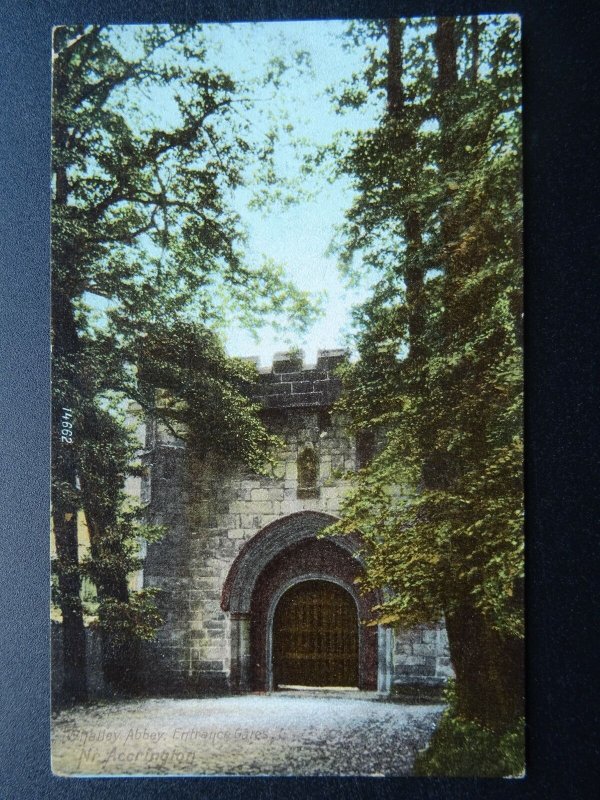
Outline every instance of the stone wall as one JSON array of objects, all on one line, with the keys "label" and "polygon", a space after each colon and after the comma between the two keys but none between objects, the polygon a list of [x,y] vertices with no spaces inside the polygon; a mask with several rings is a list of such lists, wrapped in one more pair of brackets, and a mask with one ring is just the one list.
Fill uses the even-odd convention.
[{"label": "stone wall", "polygon": [[[159,632],[157,642],[148,646],[145,660],[147,690],[154,692],[219,692],[228,690],[231,670],[231,618],[221,607],[221,595],[229,570],[243,546],[263,528],[288,515],[310,510],[336,516],[347,485],[341,474],[356,467],[357,444],[345,429],[343,420],[330,410],[341,386],[334,370],[344,357],[343,351],[322,351],[315,366],[305,367],[295,354],[276,355],[272,368],[261,372],[257,392],[266,425],[284,441],[270,476],[261,476],[238,470],[229,470],[216,460],[192,454],[164,430],[149,427],[143,459],[149,469],[140,489],[151,522],[167,526],[166,538],[147,547],[142,583],[161,589],[159,604],[165,623]],[[443,672],[443,661],[447,656],[437,628],[435,642],[429,642],[430,632],[423,632],[398,637],[392,655],[396,680],[402,680],[410,674],[437,676]]]},{"label": "stone wall", "polygon": [[426,696],[432,691],[443,687],[448,678],[454,675],[450,659],[447,634],[444,626],[441,622],[436,625],[429,626],[421,625],[409,630],[394,630],[394,665],[393,690],[396,694],[414,697]]}]

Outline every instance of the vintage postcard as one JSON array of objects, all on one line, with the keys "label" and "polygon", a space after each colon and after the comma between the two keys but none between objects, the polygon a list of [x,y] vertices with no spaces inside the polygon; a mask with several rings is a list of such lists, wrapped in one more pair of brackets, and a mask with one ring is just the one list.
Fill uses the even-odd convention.
[{"label": "vintage postcard", "polygon": [[524,776],[521,73],[519,17],[488,16],[174,25],[62,25],[53,30],[52,207],[52,770],[62,776],[238,775]]}]

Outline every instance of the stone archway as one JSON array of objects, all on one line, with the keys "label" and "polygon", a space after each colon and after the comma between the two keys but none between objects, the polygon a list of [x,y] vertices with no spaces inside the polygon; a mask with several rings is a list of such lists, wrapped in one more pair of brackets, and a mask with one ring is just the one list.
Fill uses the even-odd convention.
[{"label": "stone archway", "polygon": [[359,594],[355,581],[362,575],[363,568],[359,552],[360,540],[356,537],[318,538],[319,531],[336,520],[332,516],[318,512],[306,511],[287,516],[268,525],[245,544],[232,566],[223,587],[221,606],[231,617],[231,661],[230,682],[233,692],[273,690],[273,619],[277,603],[285,591],[295,584],[306,580],[329,580],[343,587],[353,597],[360,621],[358,637],[358,686],[362,689],[389,691],[391,680],[391,630],[363,624],[373,619],[372,607],[382,600],[377,593]]}]

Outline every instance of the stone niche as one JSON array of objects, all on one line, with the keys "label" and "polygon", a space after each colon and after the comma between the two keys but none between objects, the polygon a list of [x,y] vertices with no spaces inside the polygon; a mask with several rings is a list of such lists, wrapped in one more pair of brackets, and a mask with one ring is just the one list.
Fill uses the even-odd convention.
[{"label": "stone niche", "polygon": [[[299,352],[277,354],[270,369],[260,371],[257,393],[265,424],[284,441],[271,475],[265,476],[225,469],[213,460],[198,461],[178,440],[156,426],[147,426],[143,460],[149,469],[140,489],[149,521],[166,526],[167,534],[160,542],[147,544],[142,585],[160,588],[159,605],[164,621],[155,642],[146,645],[143,668],[146,690],[159,694],[196,694],[273,690],[273,616],[284,593],[303,581],[328,582],[342,588],[352,600],[358,627],[357,688],[387,693],[439,687],[452,672],[443,624],[411,631],[398,631],[374,624],[372,608],[382,597],[359,593],[356,581],[362,573],[359,537],[322,537],[322,531],[337,518],[347,485],[342,475],[364,461],[371,443],[356,442],[332,408],[342,386],[335,370],[347,356],[343,350],[320,351],[316,365],[304,365]],[[306,635],[316,648],[321,640],[312,630],[298,631],[299,652],[306,647]],[[343,631],[331,630],[327,636],[343,649]],[[289,657],[321,657],[300,652]]]}]

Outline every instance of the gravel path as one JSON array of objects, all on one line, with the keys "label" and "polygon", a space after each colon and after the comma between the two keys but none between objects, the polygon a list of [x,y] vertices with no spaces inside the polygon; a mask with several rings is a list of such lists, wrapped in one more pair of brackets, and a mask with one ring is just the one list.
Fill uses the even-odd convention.
[{"label": "gravel path", "polygon": [[192,775],[196,774],[301,775],[409,775],[417,751],[426,746],[443,709],[442,705],[403,705],[381,701],[366,693],[332,695],[272,694],[185,700],[163,699],[141,700],[86,706],[61,712],[53,720],[52,743],[52,764],[54,772],[61,775]]}]

